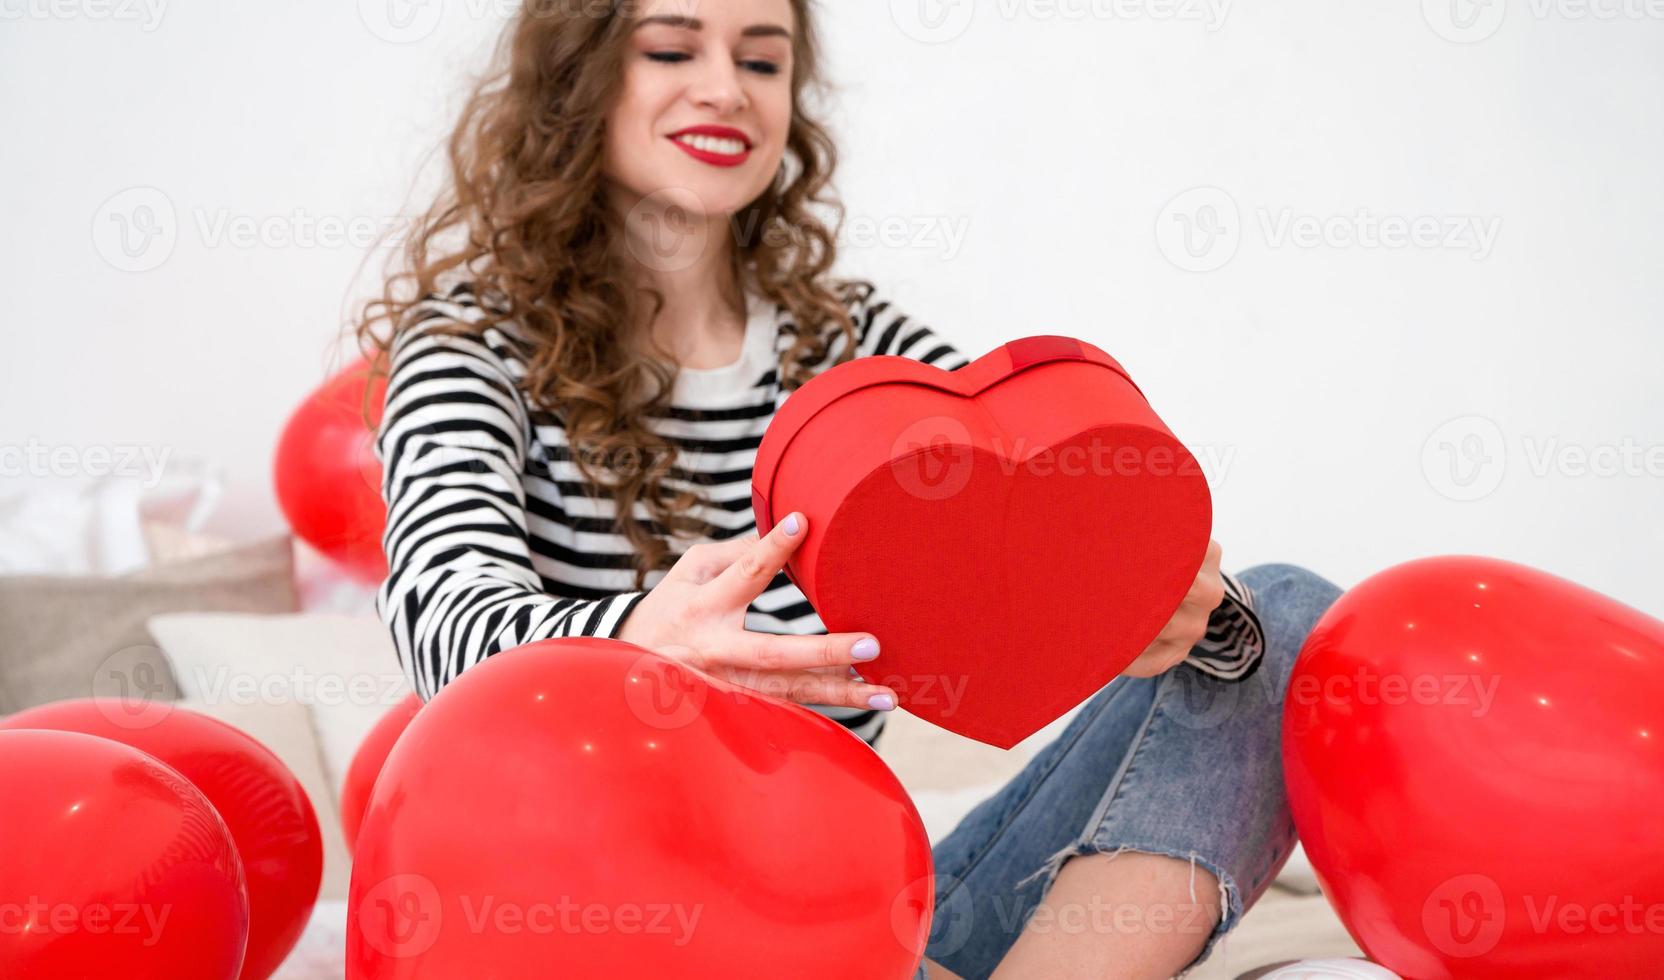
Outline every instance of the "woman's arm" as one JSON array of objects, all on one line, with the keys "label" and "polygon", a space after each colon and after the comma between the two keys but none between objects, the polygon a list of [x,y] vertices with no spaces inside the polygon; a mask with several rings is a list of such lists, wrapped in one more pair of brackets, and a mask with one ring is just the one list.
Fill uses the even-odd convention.
[{"label": "woman's arm", "polygon": [[446,335],[427,329],[447,319],[430,311],[427,318],[399,336],[393,348],[385,409],[376,442],[388,512],[383,544],[391,569],[377,596],[377,609],[391,631],[401,663],[415,690],[425,701],[468,668],[498,652],[541,639],[575,635],[612,637],[644,592],[627,592],[596,599],[548,595],[531,562],[522,474],[530,435],[526,407],[501,358],[480,340]]},{"label": "woman's arm", "polygon": [[1252,592],[1242,583],[1221,570],[1220,575],[1224,584],[1224,599],[1210,614],[1205,635],[1190,652],[1185,661],[1200,670],[1222,680],[1240,681],[1254,675],[1263,657],[1265,642],[1263,629],[1256,611]]},{"label": "woman's arm", "polygon": [[[850,679],[849,667],[878,653],[869,634],[848,633],[785,637],[744,629],[747,606],[776,576],[802,535],[782,526],[762,540],[755,535],[691,546],[652,590],[584,597],[549,595],[533,563],[524,474],[545,462],[526,457],[537,446],[526,405],[510,369],[519,365],[483,340],[440,332],[467,313],[436,298],[421,306],[412,328],[395,343],[377,452],[383,461],[388,520],[384,543],[391,571],[377,602],[413,686],[425,700],[467,669],[495,653],[541,639],[578,635],[623,639],[774,696],[810,703],[884,711],[894,706],[894,690]],[[531,502],[540,517],[559,502],[539,497]]]}]

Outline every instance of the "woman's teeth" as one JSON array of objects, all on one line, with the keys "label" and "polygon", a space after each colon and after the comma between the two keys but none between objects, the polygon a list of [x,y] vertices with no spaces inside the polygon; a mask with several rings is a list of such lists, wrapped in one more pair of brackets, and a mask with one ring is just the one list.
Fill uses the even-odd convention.
[{"label": "woman's teeth", "polygon": [[674,138],[680,142],[702,151],[731,156],[738,156],[745,151],[745,144],[738,140],[712,137],[701,135],[682,135]]}]

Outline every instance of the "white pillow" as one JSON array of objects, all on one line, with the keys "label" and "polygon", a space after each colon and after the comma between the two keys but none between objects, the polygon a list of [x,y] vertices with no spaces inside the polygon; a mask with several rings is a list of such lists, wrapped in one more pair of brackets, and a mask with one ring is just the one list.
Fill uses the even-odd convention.
[{"label": "white pillow", "polygon": [[147,621],[149,631],[172,665],[185,704],[212,705],[299,702],[310,708],[336,807],[342,782],[356,750],[375,723],[410,693],[386,626],[375,616],[312,613],[274,614],[177,613],[154,616]]}]

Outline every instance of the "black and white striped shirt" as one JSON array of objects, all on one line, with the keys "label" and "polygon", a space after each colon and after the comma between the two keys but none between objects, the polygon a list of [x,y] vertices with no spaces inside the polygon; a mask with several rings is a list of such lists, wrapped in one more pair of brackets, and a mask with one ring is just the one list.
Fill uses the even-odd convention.
[{"label": "black and white striped shirt", "polygon": [[[483,329],[470,339],[430,331],[440,321],[478,323],[483,313],[467,283],[419,303],[393,347],[384,414],[374,449],[381,462],[388,517],[383,542],[391,570],[375,601],[412,685],[424,700],[486,656],[541,639],[575,635],[613,637],[644,591],[635,590],[630,545],[614,529],[611,495],[586,491],[557,415],[529,403],[524,391],[526,339],[510,323]],[[755,530],[751,499],[752,468],[764,431],[788,393],[779,384],[778,363],[795,338],[789,311],[764,299],[752,296],[742,355],[736,363],[709,370],[678,369],[670,410],[647,421],[678,448],[668,488],[698,490],[704,500],[693,513],[716,529],[710,540],[729,539]],[[970,361],[936,333],[869,293],[852,295],[850,308],[859,331],[855,355],[896,354],[953,371]],[[1261,659],[1264,637],[1247,588],[1226,575],[1226,598],[1211,616],[1207,636],[1186,661],[1223,680],[1251,675]],[[747,609],[746,629],[779,634],[814,634],[828,631],[804,595],[781,573]],[[882,712],[836,706],[813,706],[874,744],[884,724]],[[846,342],[839,335],[817,371],[832,364]],[[693,542],[671,537],[677,555]],[[647,576],[648,589],[665,576],[661,569]],[[644,504],[637,503],[637,520],[650,520]]]}]

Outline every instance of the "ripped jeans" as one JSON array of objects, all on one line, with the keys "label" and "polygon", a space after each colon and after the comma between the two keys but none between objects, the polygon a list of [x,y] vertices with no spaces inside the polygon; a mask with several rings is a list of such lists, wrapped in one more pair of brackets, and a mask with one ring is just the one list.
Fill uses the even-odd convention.
[{"label": "ripped jeans", "polygon": [[[1265,656],[1255,673],[1237,682],[1223,682],[1184,664],[1154,678],[1118,677],[1088,700],[1056,740],[1045,746],[1009,783],[970,812],[935,848],[935,911],[925,956],[968,980],[986,980],[1033,915],[1064,862],[1074,855],[1135,850],[1189,860],[1193,902],[1197,862],[1218,879],[1221,916],[1187,971],[1203,960],[1263,893],[1291,852],[1296,836],[1284,793],[1280,749],[1281,707],[1294,660],[1312,626],[1341,592],[1330,582],[1298,566],[1271,563],[1244,570],[1238,578],[1252,591],[1265,634]],[[1137,928],[1150,933],[1205,928],[1211,921],[1185,908],[1163,909],[1060,909],[1048,926],[1058,930]]]}]

